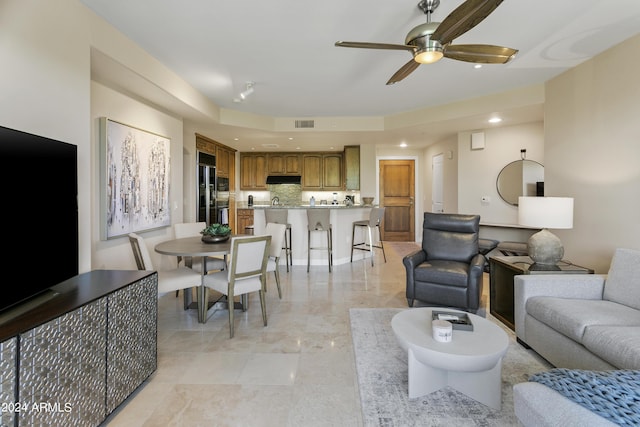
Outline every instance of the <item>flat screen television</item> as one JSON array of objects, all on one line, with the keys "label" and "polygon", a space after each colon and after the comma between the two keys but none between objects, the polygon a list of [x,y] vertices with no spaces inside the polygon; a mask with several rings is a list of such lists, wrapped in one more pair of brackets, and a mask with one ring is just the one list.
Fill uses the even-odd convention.
[{"label": "flat screen television", "polygon": [[0,180],[3,215],[3,241],[0,245],[4,271],[1,288],[0,313],[7,310],[46,291],[50,288],[78,274],[79,265],[77,179],[77,146],[67,143],[0,126]]}]

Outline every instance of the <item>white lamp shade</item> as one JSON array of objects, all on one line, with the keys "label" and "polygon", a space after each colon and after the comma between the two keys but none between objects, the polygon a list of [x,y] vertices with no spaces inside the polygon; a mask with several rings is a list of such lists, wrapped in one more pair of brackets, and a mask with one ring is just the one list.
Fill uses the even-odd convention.
[{"label": "white lamp shade", "polygon": [[519,197],[519,204],[518,221],[520,225],[538,228],[563,229],[569,229],[573,227],[573,198],[561,197]]}]

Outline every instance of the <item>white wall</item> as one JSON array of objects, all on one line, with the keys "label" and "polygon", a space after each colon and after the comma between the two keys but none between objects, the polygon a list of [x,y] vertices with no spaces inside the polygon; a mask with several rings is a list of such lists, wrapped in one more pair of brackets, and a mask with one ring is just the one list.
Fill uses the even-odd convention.
[{"label": "white wall", "polygon": [[[425,211],[432,211],[432,160],[436,155],[443,154],[443,209],[445,213],[458,213],[458,154],[457,139],[453,138],[436,143],[430,146],[425,150],[422,163],[424,166],[421,171],[420,180],[423,184],[422,204]],[[421,224],[417,224],[417,228],[421,228]]]},{"label": "white wall", "polygon": [[564,241],[565,256],[576,263],[594,268],[599,272],[607,272],[615,247],[640,248],[640,85],[637,80],[640,75],[640,34],[546,83],[545,125],[545,138],[546,186],[553,194],[574,197],[574,227],[570,230],[551,230]]},{"label": "white wall", "polygon": [[[83,272],[91,270],[91,216],[90,201],[91,181],[90,118],[90,91],[89,82],[90,72],[88,32],[88,22],[83,19],[85,8],[78,5],[76,0],[41,1],[35,0],[1,0],[0,5],[0,95],[0,125],[78,145],[78,175],[79,233],[79,271]],[[28,207],[18,207],[11,215],[20,215],[20,210]],[[55,223],[48,226],[55,230]],[[45,253],[41,256],[55,256]],[[46,214],[42,220],[46,224]]]},{"label": "white wall", "polygon": [[[497,177],[503,167],[512,162],[521,159],[520,149],[526,149],[526,158],[544,164],[544,135],[542,122],[495,128],[488,128],[481,130],[485,135],[485,148],[481,150],[471,150],[471,132],[462,132],[458,134],[458,212],[463,213],[476,213],[481,215],[481,222],[488,223],[509,224],[513,225],[517,224],[517,207],[510,205],[501,199],[498,193],[496,183]],[[483,204],[480,199],[484,196],[489,196],[489,204]]]},{"label": "white wall", "polygon": [[[167,137],[171,140],[170,161],[170,203],[172,224],[183,222],[183,129],[181,120],[172,117],[93,81],[91,87],[91,142],[93,163],[92,170],[91,210],[93,255],[92,269],[137,269],[130,249],[127,235],[105,241],[101,240],[100,205],[101,190],[100,185],[100,167],[101,157],[98,122],[101,116],[138,128]],[[147,241],[155,268],[169,267],[175,259],[157,254],[151,249],[154,245],[173,236],[172,226],[142,233]]]}]

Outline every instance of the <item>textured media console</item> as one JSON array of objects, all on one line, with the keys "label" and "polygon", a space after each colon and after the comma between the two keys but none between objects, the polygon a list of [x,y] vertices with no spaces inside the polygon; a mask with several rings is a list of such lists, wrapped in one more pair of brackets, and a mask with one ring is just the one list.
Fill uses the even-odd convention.
[{"label": "textured media console", "polygon": [[55,297],[5,322],[0,325],[0,426],[60,426],[97,426],[157,369],[157,273],[148,271],[97,270],[77,276],[54,287]]}]

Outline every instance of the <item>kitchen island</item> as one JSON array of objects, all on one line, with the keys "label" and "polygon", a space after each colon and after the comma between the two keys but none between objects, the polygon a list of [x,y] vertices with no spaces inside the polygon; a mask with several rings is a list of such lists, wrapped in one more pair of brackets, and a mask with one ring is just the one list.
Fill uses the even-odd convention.
[{"label": "kitchen island", "polygon": [[[265,219],[264,208],[288,209],[288,221],[291,225],[292,239],[292,265],[307,265],[308,236],[307,227],[307,209],[329,209],[333,233],[333,266],[350,262],[352,241],[352,225],[354,221],[368,219],[372,206],[365,206],[361,205],[349,206],[342,204],[336,205],[318,205],[311,207],[307,205],[289,206],[254,205],[254,234],[258,235],[264,233],[266,224]],[[327,251],[315,251],[311,252],[310,266],[318,265],[327,266]],[[326,237],[320,233],[312,233],[312,246],[326,246]],[[354,251],[354,261],[372,256],[366,251]],[[356,242],[363,242],[362,230],[356,230]],[[285,257],[281,256],[280,263],[285,264]],[[376,237],[374,235],[374,244],[377,244]]]}]

